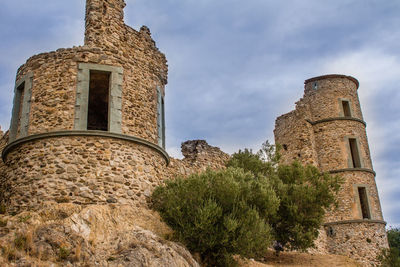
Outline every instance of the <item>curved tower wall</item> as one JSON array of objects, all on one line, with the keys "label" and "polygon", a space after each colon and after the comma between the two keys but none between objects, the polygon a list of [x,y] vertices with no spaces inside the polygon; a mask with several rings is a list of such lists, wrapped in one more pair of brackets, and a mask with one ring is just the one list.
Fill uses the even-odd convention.
[{"label": "curved tower wall", "polygon": [[[5,183],[1,185],[4,193],[1,201],[6,202],[9,212],[38,208],[43,201],[71,202],[84,204],[97,203],[130,203],[135,205],[145,202],[152,189],[163,179],[162,173],[169,161],[169,157],[164,150],[163,131],[162,109],[160,101],[164,99],[164,89],[167,82],[167,66],[165,57],[157,48],[146,27],[142,27],[139,32],[125,25],[123,21],[123,8],[126,3],[122,0],[87,0],[85,46],[59,50],[34,56],[18,69],[16,81],[14,105],[9,141],[3,152],[3,160],[7,167]],[[99,112],[103,114],[106,121],[104,129],[89,129],[90,116]],[[106,112],[96,106],[97,101],[106,103]],[[101,95],[99,87],[106,88],[102,96],[92,99],[96,94]]]},{"label": "curved tower wall", "polygon": [[366,132],[366,124],[363,119],[357,92],[359,84],[357,80],[351,77],[342,75],[327,75],[305,80],[305,89],[303,98],[295,104],[297,109],[276,119],[275,137],[276,143],[283,145],[283,161],[288,163],[294,160],[298,160],[303,163],[310,163],[316,166],[322,171],[340,175],[345,179],[338,197],[339,207],[326,213],[324,228],[318,242],[325,252],[346,255],[356,259],[368,266],[376,262],[376,256],[380,253],[381,249],[387,247],[387,241],[382,213],[372,165]]}]

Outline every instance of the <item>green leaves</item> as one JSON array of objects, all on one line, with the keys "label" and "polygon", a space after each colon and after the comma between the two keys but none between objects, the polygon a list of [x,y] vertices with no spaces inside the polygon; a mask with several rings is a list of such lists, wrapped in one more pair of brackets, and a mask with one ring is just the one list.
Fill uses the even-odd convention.
[{"label": "green leaves", "polygon": [[379,258],[381,262],[381,267],[400,267],[400,229],[398,228],[392,228],[387,231],[388,240],[390,249],[384,249],[381,254]]},{"label": "green leaves", "polygon": [[226,170],[218,171],[208,170],[204,173],[191,175],[187,178],[178,178],[157,188],[152,195],[153,208],[160,212],[163,219],[175,232],[175,239],[183,243],[193,252],[199,253],[205,263],[211,266],[235,266],[232,255],[240,255],[244,257],[255,257],[262,256],[271,245],[272,241],[276,240],[289,249],[303,250],[312,246],[322,222],[325,210],[335,203],[335,195],[340,188],[341,181],[339,177],[319,172],[317,168],[310,166],[302,166],[298,161],[290,165],[282,165],[278,164],[280,156],[277,148],[266,142],[258,153],[254,154],[251,150],[240,151],[232,155]]},{"label": "green leaves", "polygon": [[[313,246],[313,242],[318,236],[318,230],[321,226],[325,210],[336,203],[336,195],[340,188],[342,181],[340,177],[321,172],[315,167],[310,165],[304,166],[297,162],[288,165],[278,164],[280,158],[279,151],[279,147],[271,146],[268,141],[263,144],[262,148],[257,154],[253,154],[251,150],[240,151],[232,155],[232,159],[228,162],[227,166],[239,167],[254,174],[255,179],[267,181],[268,186],[271,186],[275,193],[274,198],[279,198],[279,204],[276,212],[263,213],[260,207],[259,214],[272,226],[275,239],[284,246],[290,249],[304,250]],[[252,188],[253,194],[257,205],[261,207],[263,201],[268,201],[268,196],[258,195],[257,188]]]},{"label": "green leaves", "polygon": [[201,174],[190,176],[186,179],[180,178],[156,189],[152,196],[153,202],[153,208],[159,211],[162,217],[175,231],[175,238],[186,245],[193,252],[199,252],[206,264],[213,266],[231,266],[235,264],[231,255],[241,255],[247,257],[261,256],[270,245],[272,240],[271,229],[265,217],[275,213],[280,203],[267,179],[256,179],[253,174],[238,168],[229,168],[218,172],[208,170]]}]

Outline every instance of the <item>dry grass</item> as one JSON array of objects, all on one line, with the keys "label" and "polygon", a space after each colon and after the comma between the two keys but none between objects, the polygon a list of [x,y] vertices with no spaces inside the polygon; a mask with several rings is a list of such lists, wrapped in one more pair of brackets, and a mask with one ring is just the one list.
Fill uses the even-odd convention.
[{"label": "dry grass", "polygon": [[357,267],[361,266],[354,261],[346,257],[337,255],[320,255],[304,253],[292,252],[282,252],[277,258],[273,251],[269,251],[263,261],[259,262],[250,260],[241,262],[241,267]]},{"label": "dry grass", "polygon": [[81,244],[77,244],[76,248],[75,249],[75,261],[79,262],[81,258],[81,251],[82,247],[81,249]]}]

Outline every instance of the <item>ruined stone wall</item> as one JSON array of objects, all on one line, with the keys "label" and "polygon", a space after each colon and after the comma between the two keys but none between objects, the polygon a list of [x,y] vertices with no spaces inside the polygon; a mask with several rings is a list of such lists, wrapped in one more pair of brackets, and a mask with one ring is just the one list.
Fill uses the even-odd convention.
[{"label": "ruined stone wall", "polygon": [[[164,181],[180,175],[184,176],[210,168],[215,169],[223,168],[229,156],[218,149],[201,140],[189,141],[183,144],[184,160],[169,159],[168,154],[158,145],[157,106],[157,88],[164,95],[164,87],[167,82],[167,66],[165,57],[157,48],[151,38],[149,29],[144,26],[137,32],[123,23],[123,9],[126,3],[122,0],[87,0],[86,11],[85,46],[59,50],[34,56],[18,69],[17,84],[29,77],[29,89],[22,92],[29,92],[27,120],[28,130],[26,136],[16,132],[17,136],[4,148],[7,142],[4,138],[0,144],[4,163],[0,168],[5,170],[0,188],[1,200],[7,202],[8,212],[18,212],[22,210],[37,209],[45,202],[69,202],[82,204],[115,203],[145,206],[148,198],[155,187]],[[82,105],[86,101],[80,90],[81,83],[89,81],[90,67],[100,65],[100,70],[107,71],[111,70],[110,83],[115,84],[122,93],[120,97],[121,110],[117,110],[121,115],[120,131],[91,131],[76,127]],[[18,116],[17,126],[21,125],[21,116]],[[110,100],[109,111],[115,103]],[[111,88],[109,97],[115,97]],[[115,69],[118,75],[113,77]]]},{"label": "ruined stone wall", "polygon": [[[310,114],[308,106],[304,104],[301,99],[296,105],[296,110],[292,111],[277,118],[274,131],[275,139],[275,143],[282,145],[282,157],[281,159],[283,163],[290,163],[296,160],[304,164],[311,164],[317,166],[318,164],[318,159],[316,153],[314,134],[312,125],[305,119],[310,116]],[[294,143],[293,140],[297,140]]]},{"label": "ruined stone wall", "polygon": [[208,168],[215,170],[224,169],[226,164],[230,157],[230,156],[222,151],[217,147],[213,147],[207,144],[207,142],[203,140],[193,140],[182,143],[182,153],[185,157],[181,160],[172,158],[169,166],[168,167],[166,176],[169,179],[173,179],[179,176],[186,176],[194,173],[198,173],[204,171]]},{"label": "ruined stone wall", "polygon": [[[17,80],[28,72],[33,72],[31,111],[29,119],[29,135],[51,131],[70,130],[74,129],[74,121],[78,67],[79,62],[115,66],[120,66],[124,67],[122,95],[122,133],[143,138],[157,144],[157,103],[156,86],[164,86],[158,79],[159,73],[153,73],[154,69],[149,68],[153,64],[165,68],[165,61],[158,51],[153,50],[154,54],[149,53],[151,49],[145,53],[139,51],[128,51],[132,58],[126,58],[119,54],[97,48],[80,47],[69,49],[63,49],[31,57],[19,70]],[[142,57],[147,64],[137,61],[133,57]],[[143,42],[139,38],[136,42]]]},{"label": "ruined stone wall", "polygon": [[[18,84],[29,77],[29,88],[25,88],[23,93],[29,93],[27,118],[28,132],[24,135],[17,131],[16,140],[12,139],[3,151],[3,160],[7,168],[0,191],[4,193],[1,199],[8,202],[9,211],[14,212],[25,209],[35,209],[45,201],[72,202],[81,204],[116,202],[124,204],[140,205],[144,204],[152,189],[162,181],[169,158],[167,154],[158,144],[157,107],[157,87],[164,96],[168,69],[165,56],[159,51],[150,35],[150,31],[144,25],[138,32],[125,25],[123,19],[123,8],[126,3],[122,0],[87,0],[86,6],[85,45],[36,55],[27,60],[18,70],[16,80]],[[119,118],[117,131],[111,130],[109,117],[109,131],[87,131],[77,126],[82,107],[79,101],[88,105],[88,101],[79,90],[82,83],[89,83],[89,74],[93,66],[110,73],[109,104],[109,116],[115,116]],[[21,125],[21,112],[16,112],[17,126]],[[113,70],[118,70],[114,76]]]},{"label": "ruined stone wall", "polygon": [[151,37],[148,28],[144,27],[138,32],[124,24],[122,7],[126,4],[121,0],[112,0],[106,1],[92,0],[87,2],[86,39],[85,46],[59,50],[34,56],[27,60],[26,64],[20,67],[17,76],[17,80],[21,79],[26,73],[33,73],[31,107],[28,135],[52,131],[73,129],[76,99],[76,91],[78,82],[78,63],[88,63],[123,67],[122,104],[122,133],[142,138],[157,144],[157,85],[164,91],[164,87],[167,82],[167,66],[165,56],[159,51]]}]

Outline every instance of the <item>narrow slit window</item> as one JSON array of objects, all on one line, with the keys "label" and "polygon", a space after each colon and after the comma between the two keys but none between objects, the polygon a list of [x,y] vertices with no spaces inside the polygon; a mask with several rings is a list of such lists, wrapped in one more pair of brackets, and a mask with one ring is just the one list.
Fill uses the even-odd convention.
[{"label": "narrow slit window", "polygon": [[365,187],[358,187],[358,192],[360,204],[360,206],[362,214],[362,218],[365,219],[371,219],[370,208],[369,208],[367,192]]},{"label": "narrow slit window", "polygon": [[17,87],[16,96],[16,104],[17,104],[16,108],[17,112],[16,117],[17,136],[19,135],[21,128],[21,119],[23,107],[24,91],[25,86],[25,82],[22,83],[22,84]]},{"label": "narrow slit window", "polygon": [[344,101],[346,100],[342,101],[342,103],[343,113],[344,117],[351,117],[351,115],[350,102],[348,101]]},{"label": "narrow slit window", "polygon": [[162,146],[165,150],[165,111],[164,98],[162,97],[161,107],[162,113]]},{"label": "narrow slit window", "polygon": [[360,155],[357,143],[357,140],[354,138],[349,138],[349,144],[351,155],[351,157],[353,168],[361,168],[361,162]]},{"label": "narrow slit window", "polygon": [[109,123],[109,106],[110,84],[110,73],[101,71],[90,71],[89,94],[88,106],[87,123],[87,130],[96,130],[107,131]]},{"label": "narrow slit window", "polygon": [[164,99],[162,95],[162,93],[159,87],[157,87],[157,117],[158,143],[160,147],[165,148],[165,114]]}]

